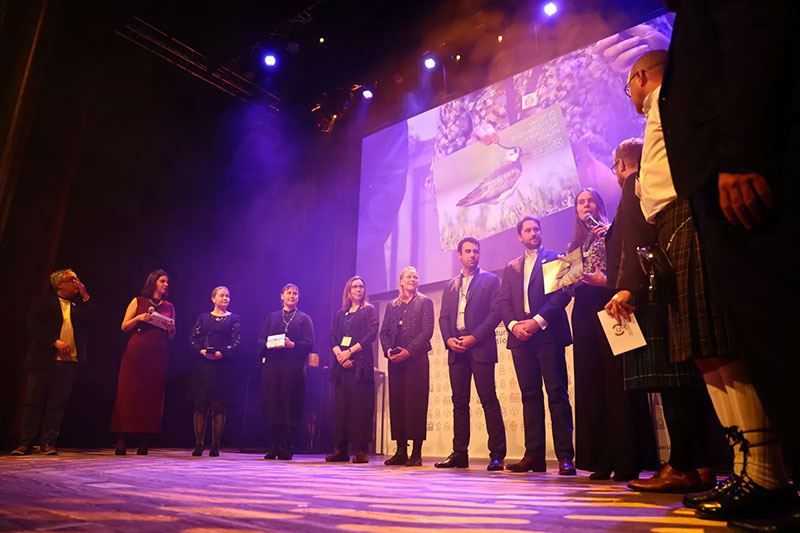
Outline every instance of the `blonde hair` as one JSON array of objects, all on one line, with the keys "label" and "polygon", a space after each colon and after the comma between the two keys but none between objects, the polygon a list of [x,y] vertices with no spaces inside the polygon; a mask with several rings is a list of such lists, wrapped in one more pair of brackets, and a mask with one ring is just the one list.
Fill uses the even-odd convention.
[{"label": "blonde hair", "polygon": [[230,297],[230,292],[231,292],[229,288],[225,286],[216,286],[211,292],[211,299],[215,298],[216,295],[219,290],[223,289],[227,291]]},{"label": "blonde hair", "polygon": [[[398,283],[398,288],[399,294],[397,299],[393,300],[392,305],[399,305],[405,297],[409,296],[408,295],[402,285],[403,284]],[[418,274],[418,272],[416,268],[412,266],[407,266],[401,271],[399,275],[398,282],[402,279],[405,273],[412,271]],[[416,294],[420,294],[418,290]]]}]

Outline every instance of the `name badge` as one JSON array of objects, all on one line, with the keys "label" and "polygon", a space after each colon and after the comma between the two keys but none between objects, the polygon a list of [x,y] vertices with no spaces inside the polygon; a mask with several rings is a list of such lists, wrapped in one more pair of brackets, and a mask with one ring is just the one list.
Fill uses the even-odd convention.
[{"label": "name badge", "polygon": [[344,336],[340,342],[340,346],[347,347],[351,346],[352,338],[349,336]]}]

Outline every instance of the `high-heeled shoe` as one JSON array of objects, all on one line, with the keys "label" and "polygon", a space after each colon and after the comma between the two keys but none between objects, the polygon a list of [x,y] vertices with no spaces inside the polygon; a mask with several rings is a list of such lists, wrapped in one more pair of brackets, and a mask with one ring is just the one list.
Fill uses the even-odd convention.
[{"label": "high-heeled shoe", "polygon": [[116,448],[114,453],[118,456],[123,456],[127,454],[126,448]]},{"label": "high-heeled shoe", "polygon": [[212,457],[218,457],[219,455],[219,449],[217,445],[212,445],[212,447],[210,449],[209,456]]},{"label": "high-heeled shoe", "polygon": [[139,447],[137,451],[137,455],[148,455],[149,448],[147,447]]},{"label": "high-heeled shoe", "polygon": [[204,452],[204,447],[199,445],[197,446],[196,446],[192,453],[192,456],[199,457],[197,456],[202,456],[203,450]]}]

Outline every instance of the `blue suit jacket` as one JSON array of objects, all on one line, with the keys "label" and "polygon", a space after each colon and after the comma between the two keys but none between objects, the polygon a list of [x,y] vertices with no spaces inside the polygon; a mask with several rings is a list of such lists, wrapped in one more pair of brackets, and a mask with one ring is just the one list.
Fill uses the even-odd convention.
[{"label": "blue suit jacket", "polygon": [[475,275],[467,291],[467,302],[464,316],[466,329],[466,333],[477,337],[477,343],[465,353],[459,354],[449,349],[446,345],[447,338],[459,336],[456,325],[458,310],[460,276],[456,276],[448,283],[443,291],[439,321],[439,325],[443,340],[448,351],[448,363],[453,365],[458,357],[471,356],[475,362],[486,363],[497,363],[497,347],[495,337],[495,329],[500,320],[499,298],[500,278],[491,272],[480,271]]},{"label": "blue suit jacket", "polygon": [[[541,264],[557,259],[558,253],[542,248],[539,253],[536,263],[531,274],[532,297],[530,303],[531,315],[539,314],[547,321],[548,325],[547,329],[537,332],[528,342],[543,342],[548,341],[565,346],[572,343],[568,320],[564,309],[571,298],[568,294],[561,290],[545,295],[544,290],[542,270]],[[499,300],[502,319],[506,326],[512,321],[520,321],[525,319],[523,293],[524,254],[508,263],[503,274]],[[509,331],[507,346],[510,350],[519,346],[522,342]]]}]

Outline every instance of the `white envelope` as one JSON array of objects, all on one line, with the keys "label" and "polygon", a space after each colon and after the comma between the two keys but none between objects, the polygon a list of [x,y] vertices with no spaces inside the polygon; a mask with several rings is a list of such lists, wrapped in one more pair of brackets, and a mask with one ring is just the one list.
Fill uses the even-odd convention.
[{"label": "white envelope", "polygon": [[613,353],[616,356],[646,345],[646,341],[636,319],[635,315],[631,314],[631,320],[628,321],[623,318],[620,325],[614,318],[607,314],[605,310],[598,311],[598,316]]},{"label": "white envelope", "polygon": [[286,335],[284,334],[278,334],[274,335],[268,336],[267,341],[267,349],[284,347],[285,343]]}]

